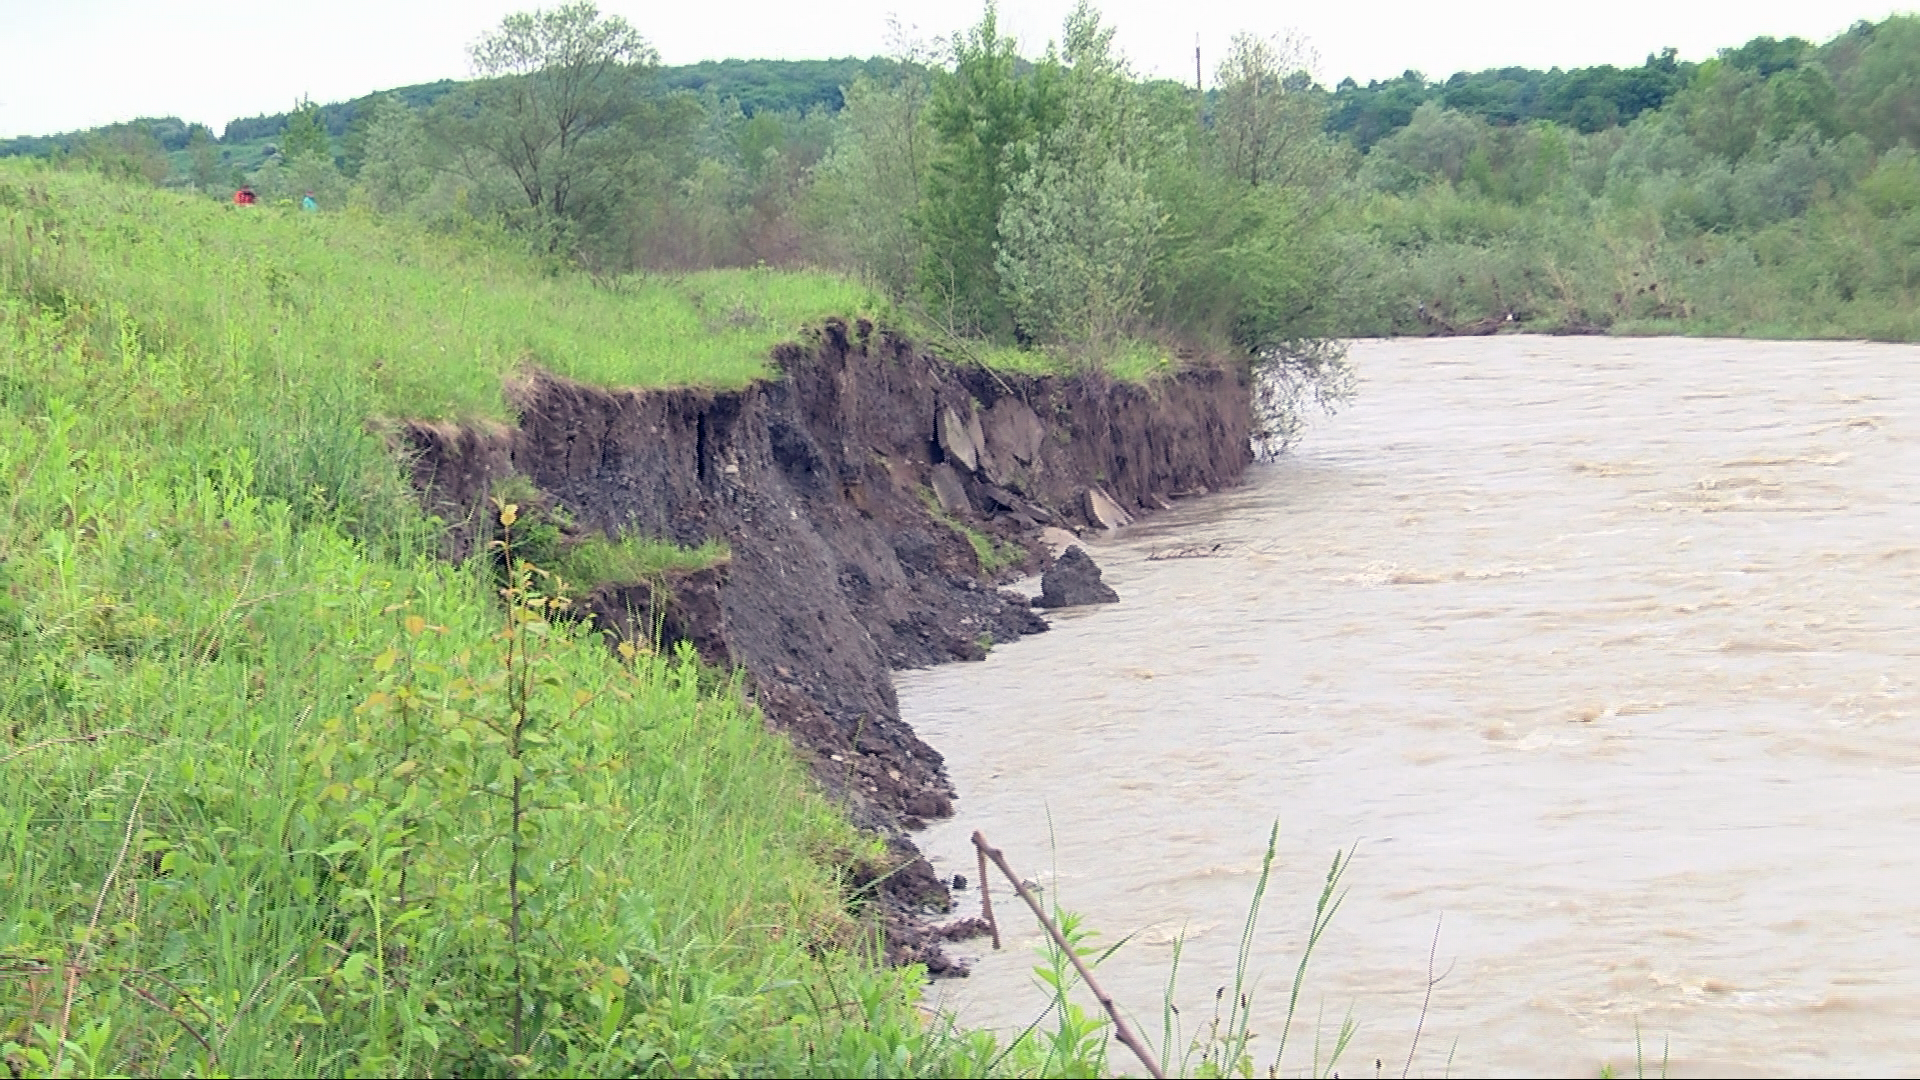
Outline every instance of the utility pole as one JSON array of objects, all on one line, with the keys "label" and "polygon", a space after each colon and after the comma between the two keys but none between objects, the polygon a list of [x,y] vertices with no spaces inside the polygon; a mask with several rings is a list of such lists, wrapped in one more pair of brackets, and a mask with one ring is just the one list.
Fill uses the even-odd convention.
[{"label": "utility pole", "polygon": [[1204,129],[1206,122],[1206,110],[1202,74],[1201,57],[1200,34],[1196,32],[1194,54],[1195,58],[1196,112],[1195,121],[1197,128]]}]

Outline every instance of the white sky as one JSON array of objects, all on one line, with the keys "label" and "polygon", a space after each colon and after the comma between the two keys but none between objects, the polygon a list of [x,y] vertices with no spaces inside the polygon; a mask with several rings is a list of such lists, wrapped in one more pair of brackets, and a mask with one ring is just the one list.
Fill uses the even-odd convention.
[{"label": "white sky", "polygon": [[[230,118],[285,111],[303,94],[323,103],[391,87],[467,75],[464,47],[511,11],[553,5],[559,0],[323,0],[311,3],[264,0],[0,0],[0,138],[79,129],[139,116],[177,115],[221,129]],[[1433,77],[1497,66],[1635,65],[1665,45],[1696,61],[1761,34],[1825,40],[1860,18],[1876,20],[1907,7],[1878,0],[1623,0],[1575,5],[1512,0],[1393,0],[1279,4],[1260,0],[1109,0],[1099,6],[1119,31],[1119,44],[1141,72],[1191,79],[1196,33],[1209,71],[1231,32],[1299,30],[1319,53],[1321,80],[1386,78],[1413,67]],[[839,0],[833,3],[758,0],[694,3],[601,0],[601,10],[620,13],[650,38],[668,65],[729,57],[802,59],[883,53],[889,13],[928,36],[951,32],[978,20],[979,0]],[[1044,49],[1073,0],[1003,0],[1002,25],[1033,55]]]}]

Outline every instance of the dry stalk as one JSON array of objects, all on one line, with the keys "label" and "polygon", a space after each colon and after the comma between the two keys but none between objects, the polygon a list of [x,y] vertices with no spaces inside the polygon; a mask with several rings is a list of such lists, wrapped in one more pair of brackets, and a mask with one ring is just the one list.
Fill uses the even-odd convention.
[{"label": "dry stalk", "polygon": [[1452,972],[1451,963],[1448,971],[1437,977],[1433,974],[1438,942],[1444,918],[1444,912],[1436,922],[1436,929],[1430,949],[1429,962],[1427,966],[1427,979],[1423,1001],[1406,1065],[1402,1075],[1403,1080],[1410,1074],[1411,1067],[1429,1009],[1433,988]]},{"label": "dry stalk", "polygon": [[[218,1046],[223,1047],[240,1020],[257,1001],[270,983],[283,974],[303,954],[297,951],[292,954],[273,971],[263,977],[222,1030]],[[215,1048],[214,1055],[217,1061],[218,1052]]]},{"label": "dry stalk", "polygon": [[1066,956],[1105,1010],[1114,1026],[1116,1037],[1130,1049],[1156,1080],[1164,1080],[1165,1074],[1154,1055],[1132,1030],[1122,1017],[1114,1000],[1094,978],[1077,951],[1046,912],[1038,900],[1013,870],[1002,852],[988,845],[982,833],[974,831],[972,841],[983,858],[992,860],[1010,882],[1017,893],[1027,904],[1056,945]]},{"label": "dry stalk", "polygon": [[106,899],[123,864],[137,826],[139,809],[151,780],[150,772],[145,778],[130,810],[122,842],[112,867],[104,880],[91,914],[86,935],[78,958],[66,964],[66,990],[57,1027],[58,1047],[54,1072],[58,1074],[63,1063],[72,1004],[96,938],[98,922]]},{"label": "dry stalk", "polygon": [[131,728],[115,728],[83,735],[49,739],[29,745],[4,757],[0,757],[0,766],[36,750],[56,745],[76,743],[92,743],[105,736],[118,734],[141,735]]},{"label": "dry stalk", "polygon": [[145,989],[123,979],[121,985],[155,1008],[168,1015],[206,1050],[210,1057],[210,1062],[218,1071],[219,1063],[219,1054],[201,1033],[181,1014]]}]

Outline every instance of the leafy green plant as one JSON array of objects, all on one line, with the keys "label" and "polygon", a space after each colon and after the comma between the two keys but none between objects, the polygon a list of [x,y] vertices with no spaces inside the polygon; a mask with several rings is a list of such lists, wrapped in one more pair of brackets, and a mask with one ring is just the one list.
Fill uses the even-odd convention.
[{"label": "leafy green plant", "polygon": [[[627,1030],[630,1022],[651,1022],[628,987],[646,985],[646,959],[631,952],[637,943],[661,938],[645,904],[612,912],[593,902],[602,837],[620,835],[620,775],[628,753],[593,708],[602,699],[631,701],[643,690],[637,649],[623,646],[624,663],[584,686],[573,658],[583,647],[555,621],[570,605],[555,576],[519,556],[519,505],[497,499],[498,554],[513,569],[501,593],[503,622],[483,650],[429,661],[421,653],[444,629],[400,608],[401,638],[371,661],[380,682],[349,721],[323,722],[308,752],[323,801],[340,803],[339,837],[318,853],[355,883],[343,891],[345,942],[326,994],[327,1007],[359,1017],[355,1067],[374,1074],[446,1068],[523,1072],[553,1055],[600,1070],[634,1068],[647,1043]],[[668,1069],[694,1064],[668,1053]]]},{"label": "leafy green plant", "polygon": [[[535,567],[548,568],[556,566],[569,547],[576,525],[567,509],[546,497],[522,474],[513,474],[494,485],[491,498],[496,506],[511,502],[516,508],[516,519],[511,528],[514,558]],[[509,536],[508,526],[500,526],[497,515],[489,525],[498,527],[486,545],[500,587],[512,587],[515,570],[507,550],[500,542]]]}]

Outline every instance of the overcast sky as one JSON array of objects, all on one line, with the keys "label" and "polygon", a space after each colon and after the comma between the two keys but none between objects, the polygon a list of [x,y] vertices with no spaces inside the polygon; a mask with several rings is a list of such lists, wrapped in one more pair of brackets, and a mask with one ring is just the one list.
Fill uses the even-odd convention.
[{"label": "overcast sky", "polygon": [[[464,47],[512,11],[541,6],[541,0],[326,0],[316,3],[225,0],[0,0],[0,137],[74,130],[138,116],[176,115],[220,129],[232,118],[285,111],[303,94],[323,104],[380,89],[468,74]],[[1761,34],[1826,40],[1860,18],[1877,20],[1905,6],[1864,0],[1625,0],[1577,5],[1503,0],[1390,0],[1284,4],[1251,0],[1111,0],[1100,5],[1128,56],[1141,72],[1191,79],[1196,33],[1209,69],[1233,31],[1301,31],[1318,52],[1321,80],[1385,78],[1411,68],[1436,76],[1497,66],[1633,65],[1665,45],[1696,61]],[[622,14],[653,42],[668,65],[723,58],[818,58],[885,53],[888,15],[929,35],[949,33],[978,19],[979,0],[842,0],[830,3],[765,0],[683,3],[602,0],[601,10]],[[1053,37],[1072,0],[1006,0],[1001,23],[1034,55]]]}]

